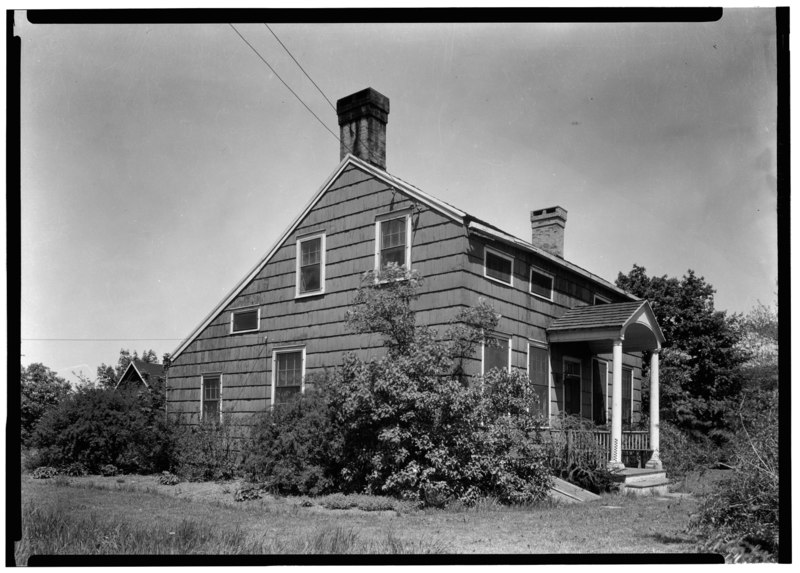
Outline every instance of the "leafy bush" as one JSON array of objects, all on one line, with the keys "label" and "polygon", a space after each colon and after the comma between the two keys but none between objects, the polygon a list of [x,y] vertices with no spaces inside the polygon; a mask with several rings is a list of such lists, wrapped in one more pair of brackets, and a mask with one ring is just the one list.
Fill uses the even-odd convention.
[{"label": "leafy bush", "polygon": [[63,469],[62,473],[68,476],[73,477],[79,477],[88,475],[88,470],[85,465],[79,462],[74,462],[69,464]]},{"label": "leafy bush", "polygon": [[325,496],[320,500],[320,504],[327,509],[339,510],[355,508],[365,511],[383,511],[394,510],[398,511],[407,508],[402,503],[395,499],[389,497],[354,494],[347,495],[339,493],[329,495]]},{"label": "leafy bush", "polygon": [[263,496],[264,488],[261,484],[247,484],[237,490],[234,495],[234,501],[240,502],[250,500],[259,499]]},{"label": "leafy bush", "polygon": [[[718,488],[704,499],[691,527],[702,537],[706,539],[706,547],[714,545],[730,549],[734,546],[757,547],[770,554],[777,555],[779,543],[779,464],[777,431],[778,425],[778,390],[766,390],[749,397],[747,411],[740,407],[740,423],[732,477],[718,484]],[[741,550],[742,555],[753,552]]]},{"label": "leafy bush", "polygon": [[717,451],[711,442],[709,438],[696,435],[691,435],[686,431],[671,423],[663,420],[660,423],[660,458],[664,467],[668,470],[670,478],[678,481],[683,480],[692,472],[704,472],[715,460]]},{"label": "leafy bush", "polygon": [[119,469],[115,465],[111,464],[106,464],[100,468],[100,472],[102,476],[108,477],[115,476],[119,474]]},{"label": "leafy bush", "polygon": [[168,467],[171,445],[170,434],[162,410],[154,406],[154,398],[148,393],[137,395],[96,388],[85,388],[69,396],[43,416],[36,428],[34,440],[42,460],[52,466],[63,466],[75,462],[81,463],[94,472],[104,465],[112,464],[129,473],[151,473]]},{"label": "leafy bush", "polygon": [[33,479],[49,479],[54,477],[58,475],[58,471],[55,467],[43,466],[35,469],[32,475]]},{"label": "leafy bush", "polygon": [[339,437],[333,422],[333,415],[327,382],[322,378],[309,376],[308,386],[313,388],[289,403],[278,405],[259,417],[251,430],[250,440],[242,467],[245,476],[252,481],[263,483],[270,491],[286,495],[322,495],[332,490],[334,484],[332,475],[339,464]]},{"label": "leafy bush", "polygon": [[33,442],[34,430],[39,421],[46,412],[56,407],[69,394],[70,384],[64,379],[57,376],[55,372],[40,363],[34,363],[25,368],[21,366],[20,385],[20,413],[21,445],[30,446]]},{"label": "leafy bush", "polygon": [[210,421],[195,425],[174,427],[175,446],[173,458],[174,471],[181,477],[191,481],[204,481],[233,479],[237,474],[240,442],[237,432],[238,428],[232,425],[230,416],[225,415],[222,423]]}]

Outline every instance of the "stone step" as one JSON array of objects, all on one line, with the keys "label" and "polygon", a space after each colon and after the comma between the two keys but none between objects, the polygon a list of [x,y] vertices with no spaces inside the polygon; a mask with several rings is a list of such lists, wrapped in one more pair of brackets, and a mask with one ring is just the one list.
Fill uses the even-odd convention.
[{"label": "stone step", "polygon": [[620,491],[638,495],[663,495],[667,494],[670,481],[664,477],[651,477],[653,478],[639,480],[632,482],[628,482],[621,484]]},{"label": "stone step", "polygon": [[626,468],[615,475],[615,480],[625,484],[629,484],[648,481],[654,479],[666,479],[666,470],[634,469],[628,469]]}]

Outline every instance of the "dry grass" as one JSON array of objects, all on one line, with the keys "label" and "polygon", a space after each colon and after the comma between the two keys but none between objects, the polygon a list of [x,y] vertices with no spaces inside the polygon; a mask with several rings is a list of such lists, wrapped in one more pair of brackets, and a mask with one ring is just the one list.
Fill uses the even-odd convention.
[{"label": "dry grass", "polygon": [[476,508],[454,507],[448,510],[363,511],[359,509],[325,509],[318,500],[308,508],[308,500],[269,497],[237,503],[232,500],[239,483],[184,483],[174,486],[159,485],[156,476],[62,478],[35,481],[25,474],[22,479],[24,536],[15,553],[22,562],[31,554],[188,554],[373,553],[693,553],[695,540],[683,531],[698,502],[694,497],[637,497],[608,495],[596,502],[572,505],[546,503],[538,506],[509,508],[486,500]]}]

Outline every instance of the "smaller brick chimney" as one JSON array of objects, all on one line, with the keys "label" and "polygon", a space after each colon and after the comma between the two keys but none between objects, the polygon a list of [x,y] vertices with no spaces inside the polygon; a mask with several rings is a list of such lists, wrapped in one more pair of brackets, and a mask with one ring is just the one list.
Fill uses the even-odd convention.
[{"label": "smaller brick chimney", "polygon": [[340,160],[350,153],[359,158],[375,165],[382,169],[386,169],[386,126],[389,110],[389,99],[372,88],[368,88],[337,100],[337,112],[340,129]]},{"label": "smaller brick chimney", "polygon": [[564,233],[567,216],[567,211],[559,206],[531,211],[532,240],[532,244],[548,252],[561,258],[564,258]]}]

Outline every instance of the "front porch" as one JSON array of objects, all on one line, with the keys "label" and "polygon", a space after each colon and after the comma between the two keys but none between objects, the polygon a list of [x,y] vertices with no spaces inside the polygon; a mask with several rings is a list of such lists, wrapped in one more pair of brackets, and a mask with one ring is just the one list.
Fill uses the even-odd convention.
[{"label": "front porch", "polygon": [[[571,309],[546,328],[551,351],[563,357],[564,364],[561,380],[564,398],[564,414],[574,414],[608,424],[609,430],[594,430],[588,439],[585,431],[574,432],[569,429],[554,429],[551,437],[558,439],[558,431],[568,452],[575,456],[604,456],[603,460],[586,460],[606,464],[611,470],[624,470],[636,458],[635,467],[642,467],[643,457],[648,456],[644,464],[647,469],[662,470],[659,447],[659,351],[665,340],[648,301],[633,301],[624,303],[602,304]],[[650,386],[649,431],[623,431],[623,424],[631,424],[632,376],[622,357],[627,354],[629,360],[643,352],[650,352]],[[594,393],[599,382],[601,400],[590,399],[587,417],[583,398],[571,399],[576,393],[582,395],[581,386],[585,380],[580,367],[582,360],[608,363],[599,357],[610,355],[611,385],[607,384],[608,369],[595,378],[594,365],[590,383]],[[610,407],[608,412],[603,404],[597,404],[610,397]],[[579,361],[568,358],[568,354],[578,354]],[[623,373],[628,374],[623,391]],[[623,410],[623,399],[627,404]]]}]

